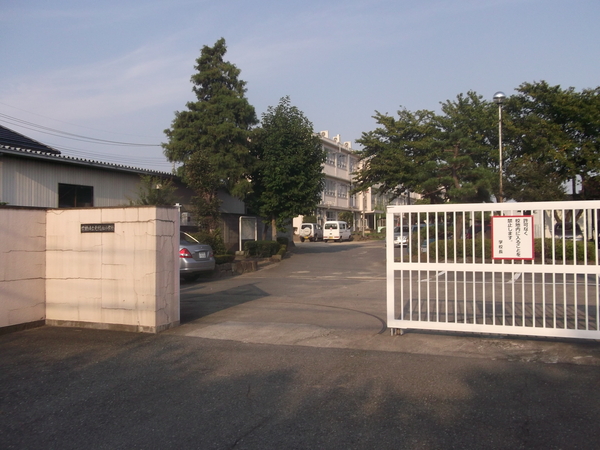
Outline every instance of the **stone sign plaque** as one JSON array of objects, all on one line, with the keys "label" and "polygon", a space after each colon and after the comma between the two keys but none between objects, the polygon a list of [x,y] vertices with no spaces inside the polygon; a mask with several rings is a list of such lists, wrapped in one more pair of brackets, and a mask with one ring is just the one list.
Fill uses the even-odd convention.
[{"label": "stone sign plaque", "polygon": [[81,224],[81,233],[101,233],[108,232],[115,233],[115,223],[102,223],[100,224]]}]

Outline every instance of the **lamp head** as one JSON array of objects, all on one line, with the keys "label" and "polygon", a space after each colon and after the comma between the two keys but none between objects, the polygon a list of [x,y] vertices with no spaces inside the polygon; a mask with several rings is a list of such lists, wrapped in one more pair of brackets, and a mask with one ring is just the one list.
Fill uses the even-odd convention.
[{"label": "lamp head", "polygon": [[493,101],[497,104],[502,104],[504,101],[506,97],[504,93],[500,91],[499,91],[494,94]]}]

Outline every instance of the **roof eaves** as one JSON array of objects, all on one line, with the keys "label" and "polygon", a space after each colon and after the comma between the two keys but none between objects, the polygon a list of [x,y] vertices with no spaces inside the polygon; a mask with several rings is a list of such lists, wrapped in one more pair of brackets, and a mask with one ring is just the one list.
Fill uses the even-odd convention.
[{"label": "roof eaves", "polygon": [[171,173],[117,164],[78,158],[62,154],[56,154],[35,150],[12,147],[0,143],[0,154],[5,153],[16,156],[47,160],[57,162],[61,162],[69,164],[86,166],[109,170],[114,170],[142,174],[150,174],[160,176],[174,176]]}]

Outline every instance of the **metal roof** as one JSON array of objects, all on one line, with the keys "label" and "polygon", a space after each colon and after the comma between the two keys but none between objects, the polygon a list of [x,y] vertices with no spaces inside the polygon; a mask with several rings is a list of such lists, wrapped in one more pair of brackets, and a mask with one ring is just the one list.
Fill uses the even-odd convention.
[{"label": "metal roof", "polygon": [[160,176],[174,176],[171,173],[110,163],[92,160],[82,159],[60,154],[60,152],[56,153],[50,153],[46,151],[35,150],[24,148],[17,148],[0,143],[0,157],[3,155],[9,155],[17,157],[22,157],[48,161],[52,162],[90,167],[101,169],[117,171]]},{"label": "metal roof", "polygon": [[5,146],[39,151],[52,154],[60,154],[61,152],[37,141],[0,125],[0,145]]},{"label": "metal roof", "polygon": [[174,176],[170,173],[116,164],[92,160],[78,158],[62,155],[61,152],[21,134],[0,125],[0,155],[5,154],[20,157],[25,157],[46,160],[61,163],[86,166],[109,170],[161,176]]}]

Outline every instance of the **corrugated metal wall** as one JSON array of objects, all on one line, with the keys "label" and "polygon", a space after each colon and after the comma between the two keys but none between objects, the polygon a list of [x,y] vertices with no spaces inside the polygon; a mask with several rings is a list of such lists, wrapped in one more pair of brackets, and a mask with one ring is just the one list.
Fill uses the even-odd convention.
[{"label": "corrugated metal wall", "polygon": [[14,158],[4,155],[0,160],[0,170],[1,178],[0,189],[1,201],[17,206],[49,207],[53,208],[58,206],[58,184],[62,183],[94,187],[94,207],[105,207],[125,205],[129,203],[127,198],[136,198],[140,178],[137,174],[90,168],[82,166],[60,164],[21,158]]}]

